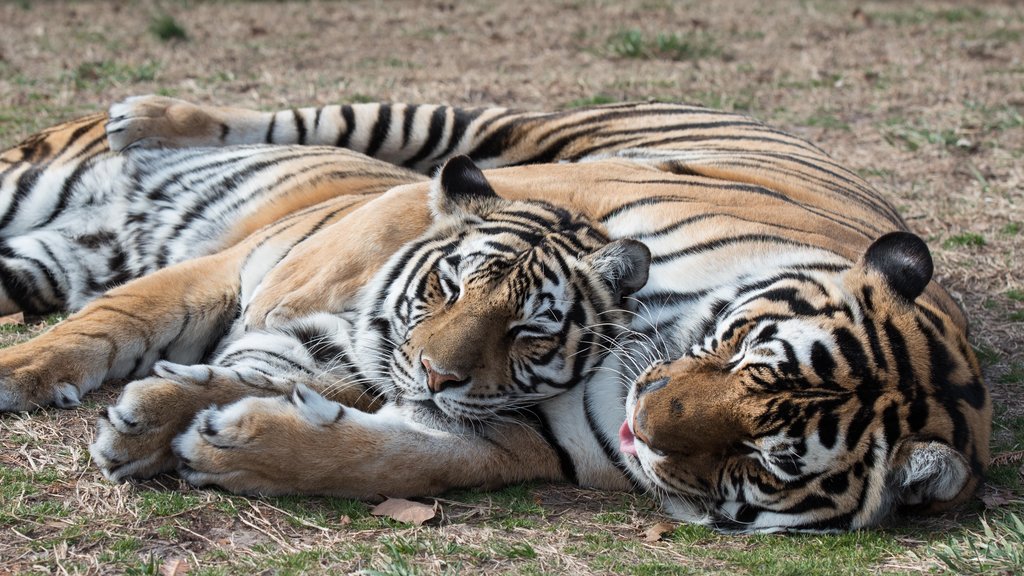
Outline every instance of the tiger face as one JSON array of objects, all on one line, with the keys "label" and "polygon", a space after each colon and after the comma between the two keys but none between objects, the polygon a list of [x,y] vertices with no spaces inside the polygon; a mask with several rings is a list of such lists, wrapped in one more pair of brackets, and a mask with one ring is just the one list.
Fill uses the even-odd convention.
[{"label": "tiger face", "polygon": [[680,517],[730,531],[782,530],[837,531],[872,525],[898,506],[937,511],[962,501],[972,494],[988,460],[988,422],[991,410],[976,360],[960,331],[918,298],[929,284],[933,268],[926,245],[913,234],[898,232],[880,237],[853,268],[839,274],[819,272],[793,273],[738,289],[734,299],[717,303],[703,338],[680,358],[650,367],[631,387],[620,438],[627,465],[657,493],[665,495],[667,508]]},{"label": "tiger face", "polygon": [[371,294],[356,346],[370,376],[389,388],[393,397],[432,404],[452,418],[479,420],[554,396],[582,381],[605,355],[626,319],[620,301],[645,284],[651,255],[643,244],[628,239],[611,242],[591,224],[567,211],[544,203],[507,201],[499,198],[481,173],[467,158],[454,158],[442,170],[430,197],[435,220],[432,230],[392,258],[368,289]]}]

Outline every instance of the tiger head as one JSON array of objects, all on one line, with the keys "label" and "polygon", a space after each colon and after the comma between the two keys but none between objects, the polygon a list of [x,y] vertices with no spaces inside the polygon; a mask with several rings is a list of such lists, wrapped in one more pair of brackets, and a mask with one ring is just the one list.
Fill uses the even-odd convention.
[{"label": "tiger head", "polygon": [[589,222],[563,209],[539,202],[510,201],[498,197],[479,169],[465,156],[448,161],[433,184],[430,200],[435,223],[428,232],[396,254],[371,283],[357,350],[369,365],[369,376],[391,387],[394,397],[431,403],[447,415],[466,420],[477,420],[554,396],[577,383],[600,362],[626,320],[620,307],[622,299],[646,284],[650,258],[648,247],[631,239],[612,242]]},{"label": "tiger head", "polygon": [[937,511],[968,499],[977,486],[987,464],[991,408],[976,359],[961,329],[926,290],[932,276],[932,261],[925,243],[910,233],[894,232],[877,239],[855,265],[841,272],[803,270],[780,274],[743,287],[714,305],[702,337],[680,358],[652,366],[632,385],[620,437],[626,463],[649,489],[666,496],[666,507],[677,516],[728,531],[840,531],[874,525],[895,508]]}]

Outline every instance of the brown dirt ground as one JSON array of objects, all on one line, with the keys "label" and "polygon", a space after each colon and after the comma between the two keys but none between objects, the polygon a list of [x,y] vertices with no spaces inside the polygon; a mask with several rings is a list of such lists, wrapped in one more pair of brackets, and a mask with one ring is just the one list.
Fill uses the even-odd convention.
[{"label": "brown dirt ground", "polygon": [[[453,2],[401,0],[382,2],[43,2],[24,0],[0,4],[0,148],[46,125],[101,108],[126,95],[157,92],[192,100],[266,109],[365,100],[505,105],[533,109],[558,108],[589,100],[679,100],[744,111],[814,141],[891,196],[914,230],[930,241],[941,281],[961,301],[972,321],[972,340],[981,352],[997,407],[996,444],[1008,451],[1006,423],[1024,413],[1024,173],[1024,7],[1014,2],[874,2],[807,0],[799,2],[600,0],[545,2]],[[106,485],[87,461],[84,448],[92,416],[74,412],[3,419],[0,465],[27,470],[61,465],[73,483],[49,488],[90,509],[114,510],[133,487]],[[17,547],[21,566],[61,566],[61,557],[82,560],[94,570],[103,563],[82,550],[55,549],[55,565]],[[160,41],[150,28],[154,17],[170,13],[188,34],[187,40]],[[614,36],[626,30],[639,31],[651,53],[634,58],[615,48]],[[697,55],[653,48],[658,33],[695,41]],[[259,522],[259,509],[249,522],[259,541],[283,539]],[[631,530],[654,517],[642,510],[629,517]],[[573,573],[587,570],[565,563],[552,565]],[[703,560],[690,567],[715,569],[712,560]],[[560,550],[559,535],[541,545]],[[11,440],[17,435],[37,437],[36,443]],[[467,529],[464,538],[480,539],[482,534]],[[216,514],[205,514],[203,521],[216,525]]]}]

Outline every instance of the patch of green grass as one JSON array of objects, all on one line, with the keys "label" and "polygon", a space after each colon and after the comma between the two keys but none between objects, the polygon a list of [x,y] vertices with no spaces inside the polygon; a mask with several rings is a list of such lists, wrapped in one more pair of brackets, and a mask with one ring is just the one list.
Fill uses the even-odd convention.
[{"label": "patch of green grass", "polygon": [[678,61],[695,60],[721,55],[721,49],[712,36],[704,32],[682,35],[675,33],[660,33],[649,39],[640,30],[630,29],[620,31],[608,37],[605,47],[607,52],[616,57],[631,59],[653,59]]},{"label": "patch of green grass", "polygon": [[168,540],[177,540],[180,535],[180,531],[177,526],[167,524],[159,526],[156,530],[157,534],[162,538]]},{"label": "patch of green grass", "polygon": [[987,243],[984,237],[978,233],[970,232],[965,232],[950,237],[943,242],[943,247],[947,249],[966,247],[973,248],[985,246]]},{"label": "patch of green grass", "polygon": [[141,491],[138,496],[137,503],[140,512],[146,517],[164,517],[179,514],[199,505],[202,501],[198,496],[170,490]]},{"label": "patch of green grass", "polygon": [[927,145],[937,145],[947,148],[955,147],[960,139],[955,129],[935,129],[918,126],[909,126],[902,124],[898,119],[888,122],[889,126],[883,130],[884,138],[892,145],[901,147],[911,152],[915,152]]},{"label": "patch of green grass", "polygon": [[999,351],[986,344],[980,344],[974,347],[975,354],[983,365],[991,365],[999,361],[1000,356]]},{"label": "patch of green grass", "polygon": [[1015,514],[1011,513],[991,520],[981,519],[981,531],[969,531],[963,538],[951,538],[948,542],[931,546],[930,551],[950,572],[963,575],[984,574],[1024,574],[1024,522]]},{"label": "patch of green grass", "polygon": [[[908,10],[898,10],[886,12],[870,12],[871,17],[876,20],[891,23],[898,26],[922,24],[936,22],[942,22],[953,24],[978,21],[987,17],[986,13],[981,9],[974,7],[956,7],[947,9],[929,10],[922,8],[915,8]],[[900,4],[892,4],[896,7]]]},{"label": "patch of green grass", "polygon": [[603,94],[597,94],[597,95],[587,98],[576,99],[566,103],[565,108],[576,108],[594,106],[616,103],[618,100],[614,97]]},{"label": "patch of green grass", "polygon": [[721,91],[708,91],[695,94],[686,98],[686,100],[695,101],[701,105],[709,108],[728,111],[748,112],[753,110],[756,102],[755,92],[750,88],[744,88],[732,93],[725,93]]},{"label": "patch of green grass", "polygon": [[151,553],[147,558],[125,568],[125,574],[129,576],[156,576],[160,574],[160,569],[162,562]]},{"label": "patch of green grass", "polygon": [[516,559],[532,559],[537,557],[537,551],[527,542],[513,542],[499,541],[490,545],[490,549],[493,554],[502,558],[511,560]]},{"label": "patch of green grass", "polygon": [[816,112],[804,121],[807,126],[819,127],[827,129],[836,130],[850,131],[850,125],[842,120],[838,115],[831,111],[819,108]]},{"label": "patch of green grass", "polygon": [[188,40],[188,35],[184,27],[172,16],[168,14],[164,14],[151,19],[149,31],[162,41],[167,42],[174,40]]},{"label": "patch of green grass", "polygon": [[835,535],[755,535],[746,540],[747,546],[736,549],[726,549],[712,554],[717,558],[729,561],[755,575],[811,574],[834,575],[857,575],[869,572],[874,565],[884,558],[904,550],[891,536],[882,533],[866,531]]},{"label": "patch of green grass", "polygon": [[1024,384],[1024,363],[1018,363],[1013,363],[1009,368],[1006,373],[999,377],[999,382],[1005,384]]},{"label": "patch of green grass", "polygon": [[1023,229],[1024,231],[1024,224],[1017,222],[1012,222],[1005,225],[1000,231],[1003,235],[1015,235],[1020,234]]},{"label": "patch of green grass", "polygon": [[102,61],[86,62],[78,65],[68,76],[78,89],[86,89],[92,87],[100,88],[116,84],[126,84],[154,81],[160,65],[150,60],[138,65],[129,65],[107,60]]}]

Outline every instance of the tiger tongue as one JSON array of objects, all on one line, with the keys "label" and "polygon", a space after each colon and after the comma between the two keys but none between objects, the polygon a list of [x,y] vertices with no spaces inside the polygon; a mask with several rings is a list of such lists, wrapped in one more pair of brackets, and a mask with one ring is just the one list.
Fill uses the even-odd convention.
[{"label": "tiger tongue", "polygon": [[634,457],[637,453],[634,445],[635,437],[629,427],[628,420],[623,422],[622,426],[620,427],[619,434],[620,444],[619,448],[622,453],[634,455]]}]

